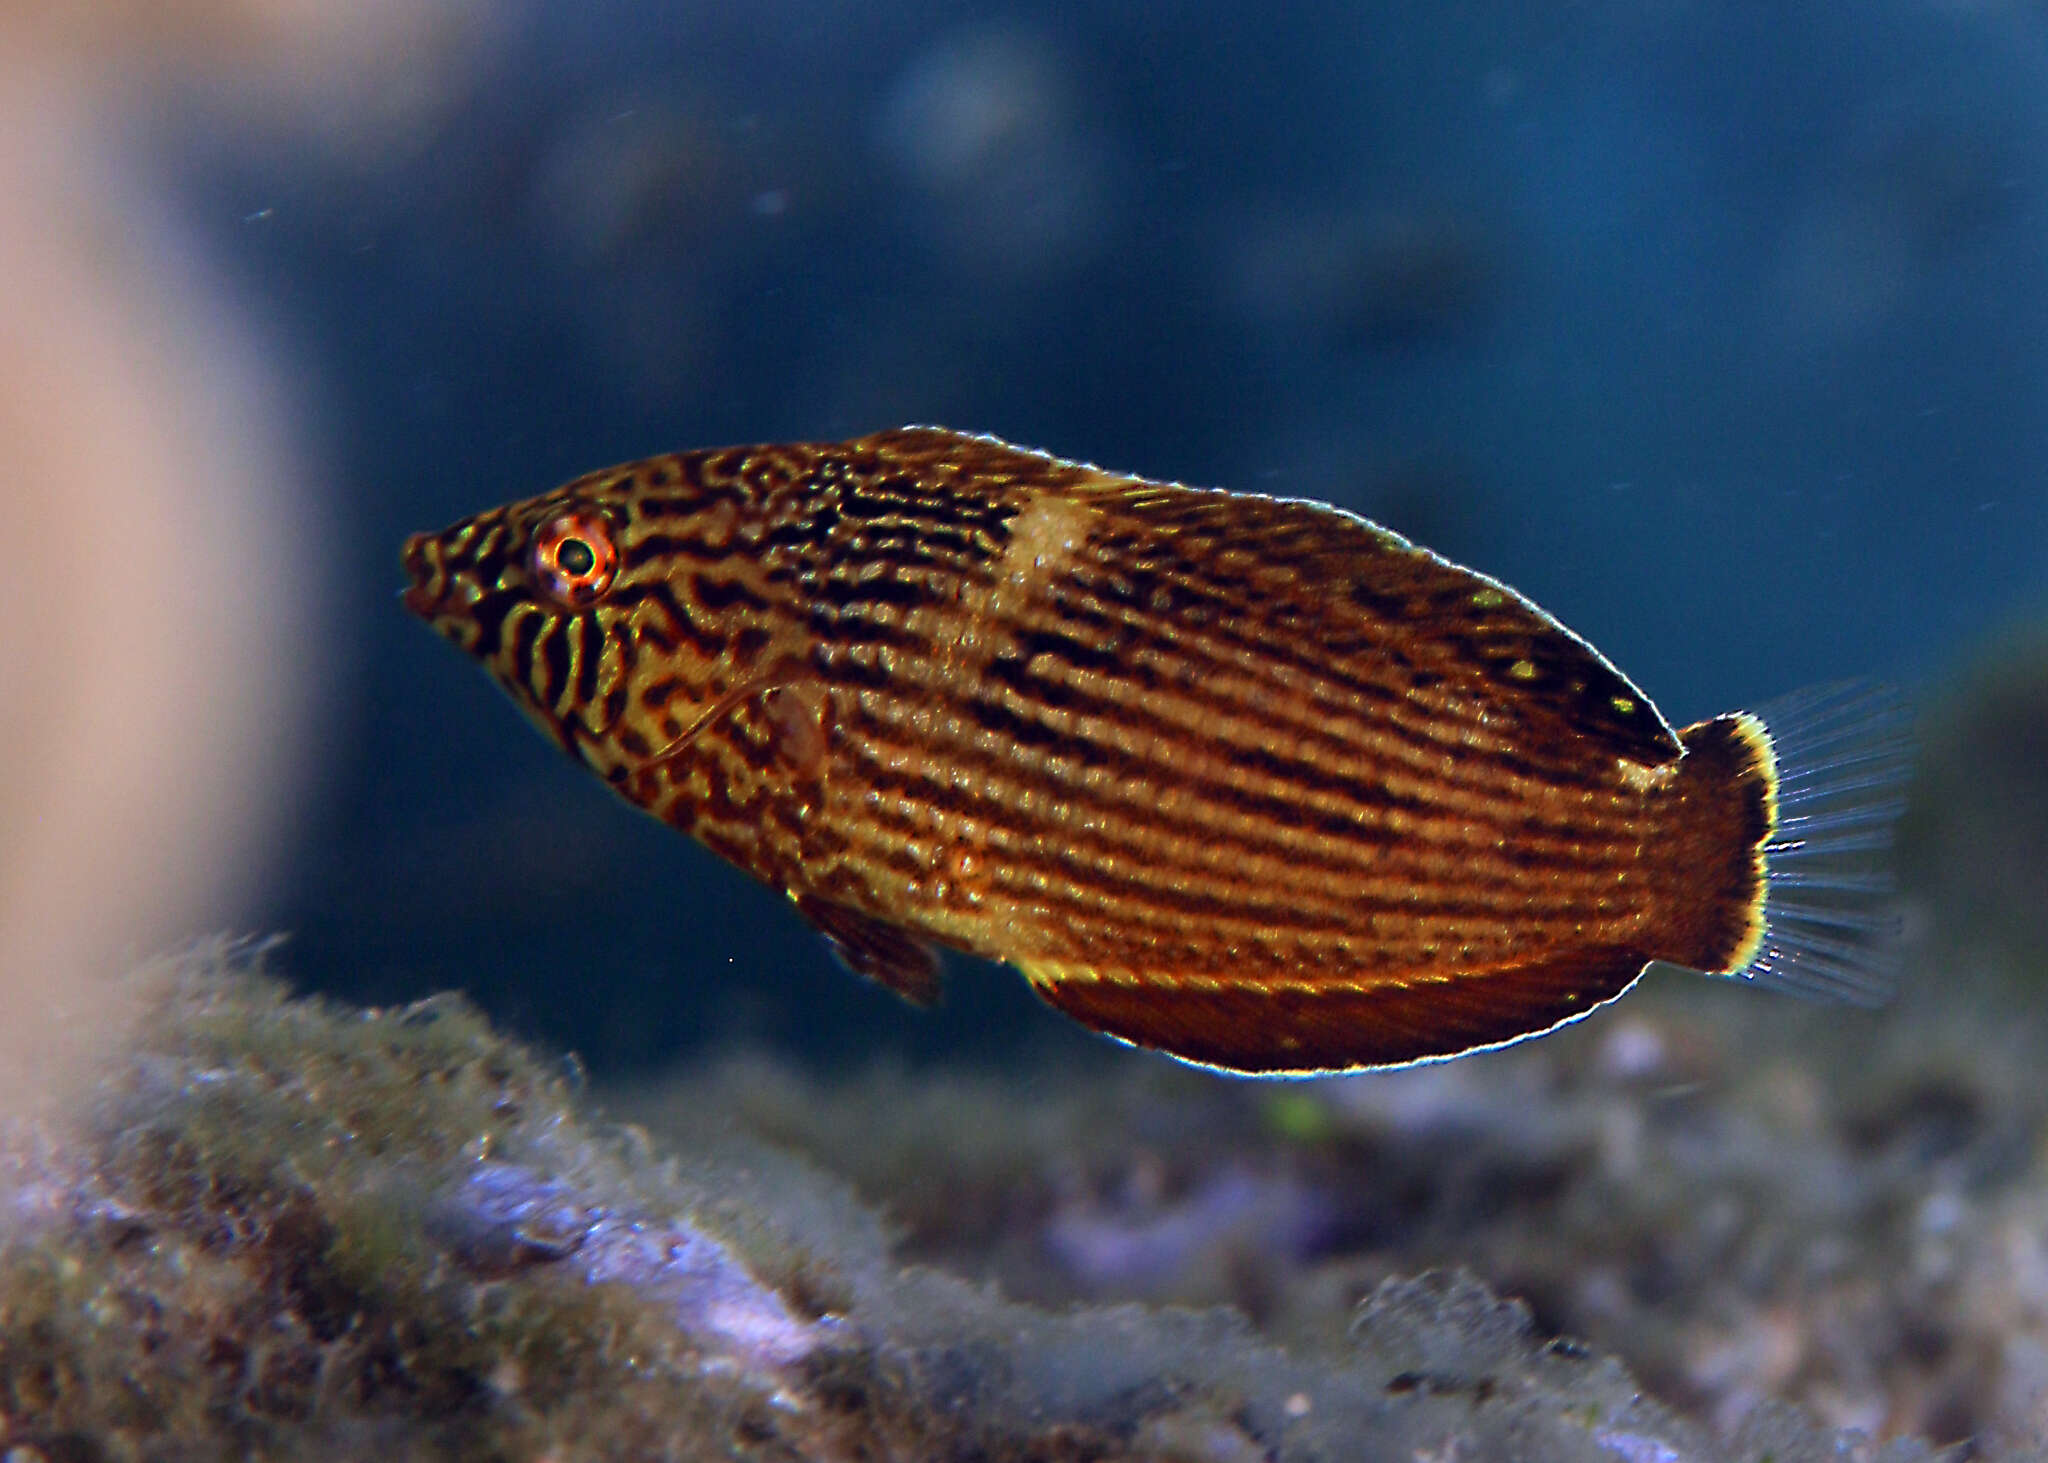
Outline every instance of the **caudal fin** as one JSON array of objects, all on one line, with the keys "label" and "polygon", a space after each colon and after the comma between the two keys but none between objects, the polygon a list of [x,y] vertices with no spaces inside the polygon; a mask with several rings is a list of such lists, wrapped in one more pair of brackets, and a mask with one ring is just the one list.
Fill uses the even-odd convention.
[{"label": "caudal fin", "polygon": [[1760,844],[1764,883],[1761,931],[1740,967],[1721,972],[1728,977],[1810,998],[1875,1006],[1895,989],[1900,962],[1900,915],[1891,851],[1912,759],[1909,712],[1895,689],[1867,682],[1844,682],[1787,695],[1752,712],[1768,736],[1768,828]]}]

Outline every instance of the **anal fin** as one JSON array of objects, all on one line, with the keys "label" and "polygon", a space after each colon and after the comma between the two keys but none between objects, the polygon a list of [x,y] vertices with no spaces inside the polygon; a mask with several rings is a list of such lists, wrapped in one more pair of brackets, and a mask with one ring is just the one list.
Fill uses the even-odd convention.
[{"label": "anal fin", "polygon": [[900,926],[813,894],[792,895],[797,911],[824,936],[841,962],[856,974],[884,986],[919,1008],[935,1005],[941,996],[942,978],[939,956],[932,947],[903,930]]},{"label": "anal fin", "polygon": [[1102,971],[1052,963],[1018,962],[1038,996],[1092,1030],[1198,1065],[1252,1076],[1309,1076],[1434,1061],[1518,1041],[1581,1018],[1631,987],[1647,964],[1641,952],[1597,948],[1523,966],[1444,977],[1410,979],[1237,981],[1183,978],[1173,973]]}]

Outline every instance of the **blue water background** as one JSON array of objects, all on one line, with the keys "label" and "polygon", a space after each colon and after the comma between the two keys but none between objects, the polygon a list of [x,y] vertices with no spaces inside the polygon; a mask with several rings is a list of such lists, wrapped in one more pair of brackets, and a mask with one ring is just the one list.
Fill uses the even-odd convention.
[{"label": "blue water background", "polygon": [[400,538],[617,458],[721,442],[843,435],[932,420],[1155,476],[1339,501],[1518,586],[1600,647],[1679,721],[1850,673],[1934,686],[2048,601],[2048,11],[1998,3],[1337,3],[937,6],[882,0],[707,5],[551,0],[512,10],[456,93],[396,145],[352,156],[211,121],[178,136],[183,208],[308,402],[334,595],[322,613],[337,652],[316,773],[249,923],[295,931],[288,967],[304,982],[361,1000],[398,1001],[457,985],[522,1031],[611,1071],[754,1042],[837,1063],[879,1055],[1001,1054],[1068,1035],[1012,978],[960,961],[945,1009],[923,1016],[846,976],[776,896],[627,808],[542,741],[476,671],[398,608]]}]

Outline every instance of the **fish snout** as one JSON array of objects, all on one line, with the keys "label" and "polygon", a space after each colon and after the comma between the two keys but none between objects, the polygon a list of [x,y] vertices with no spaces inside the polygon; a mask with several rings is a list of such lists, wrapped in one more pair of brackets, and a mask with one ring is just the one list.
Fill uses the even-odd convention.
[{"label": "fish snout", "polygon": [[448,575],[440,544],[431,534],[416,534],[406,539],[401,552],[402,564],[411,583],[401,594],[401,601],[410,612],[430,619],[447,597]]}]

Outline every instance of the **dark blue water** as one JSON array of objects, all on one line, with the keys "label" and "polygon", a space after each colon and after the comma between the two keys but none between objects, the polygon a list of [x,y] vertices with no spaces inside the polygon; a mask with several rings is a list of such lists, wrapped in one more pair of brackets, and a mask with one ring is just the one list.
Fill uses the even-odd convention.
[{"label": "dark blue water", "polygon": [[736,1041],[765,1041],[834,1061],[1070,1039],[1008,976],[962,963],[948,1008],[922,1017],[845,976],[775,897],[624,806],[540,740],[472,667],[398,609],[400,538],[617,458],[711,442],[848,435],[909,421],[942,421],[1149,475],[1340,501],[1518,586],[1597,644],[1678,721],[1850,673],[1938,684],[1999,629],[2048,606],[2048,13],[2015,5],[1310,4],[945,7],[882,1],[699,6],[533,4],[483,48],[442,105],[399,140],[349,156],[205,125],[187,153],[185,206],[251,311],[303,372],[333,536],[327,630],[340,648],[323,763],[252,922],[297,932],[290,967],[309,984],[380,1002],[460,985],[524,1032],[612,1069]]}]

